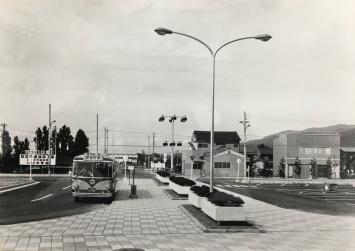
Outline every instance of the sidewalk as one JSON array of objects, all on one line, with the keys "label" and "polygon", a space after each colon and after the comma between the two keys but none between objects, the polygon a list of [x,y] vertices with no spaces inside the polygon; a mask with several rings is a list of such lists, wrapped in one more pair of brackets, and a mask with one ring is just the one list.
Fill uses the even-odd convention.
[{"label": "sidewalk", "polygon": [[104,208],[84,214],[36,222],[0,226],[0,250],[111,250],[133,247],[149,250],[303,250],[355,250],[355,244],[352,240],[355,233],[355,218],[314,214],[279,208],[275,206],[246,197],[244,197],[248,220],[252,221],[265,229],[267,233],[205,233],[188,217],[177,207],[181,204],[188,203],[187,201],[170,200],[162,190],[167,187],[157,187],[151,179],[137,180],[138,199],[128,199],[129,191],[127,184],[122,184],[116,201]]}]

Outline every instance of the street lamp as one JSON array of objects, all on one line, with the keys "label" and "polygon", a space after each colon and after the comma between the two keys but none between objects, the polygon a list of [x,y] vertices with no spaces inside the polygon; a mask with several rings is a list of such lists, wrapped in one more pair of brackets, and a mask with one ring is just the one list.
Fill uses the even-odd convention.
[{"label": "street lamp", "polygon": [[53,124],[57,121],[55,120],[51,121],[50,121],[49,125],[48,134],[48,175],[50,175],[50,171],[51,159],[51,128],[52,124]]},{"label": "street lamp", "polygon": [[[175,143],[174,138],[174,124],[177,119],[180,119],[180,122],[186,122],[187,120],[187,119],[186,115],[182,116],[176,116],[175,114],[170,116],[165,115],[161,115],[159,118],[159,122],[163,122],[166,118],[170,119],[168,121],[172,124],[171,131],[171,141],[169,144],[170,147],[171,145],[171,170],[172,172],[174,168],[173,164],[174,145],[180,146],[183,144],[180,142]],[[166,140],[163,144],[163,146],[167,146],[168,144],[168,142]]]},{"label": "street lamp", "polygon": [[214,158],[213,153],[214,133],[214,105],[215,83],[215,61],[217,53],[224,47],[232,43],[242,40],[251,39],[255,39],[266,42],[272,38],[270,35],[266,34],[259,35],[255,36],[245,37],[233,40],[223,44],[214,52],[206,43],[197,38],[190,35],[174,31],[164,28],[158,28],[154,30],[158,35],[162,35],[175,34],[190,38],[198,42],[204,46],[208,49],[213,59],[213,68],[212,91],[212,116],[211,120],[212,120],[211,126],[210,145],[211,145],[210,150],[210,192],[213,192],[213,172]]}]

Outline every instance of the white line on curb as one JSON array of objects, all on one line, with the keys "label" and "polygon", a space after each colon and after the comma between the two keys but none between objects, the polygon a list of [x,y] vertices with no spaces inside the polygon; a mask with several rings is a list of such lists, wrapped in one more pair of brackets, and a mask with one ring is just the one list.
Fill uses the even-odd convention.
[{"label": "white line on curb", "polygon": [[67,189],[71,187],[71,185],[70,185],[66,187],[61,188],[63,189],[61,190],[63,190]]},{"label": "white line on curb", "polygon": [[31,200],[31,202],[33,202],[41,200],[51,196],[53,196],[53,194],[49,194],[47,195],[37,199]]}]

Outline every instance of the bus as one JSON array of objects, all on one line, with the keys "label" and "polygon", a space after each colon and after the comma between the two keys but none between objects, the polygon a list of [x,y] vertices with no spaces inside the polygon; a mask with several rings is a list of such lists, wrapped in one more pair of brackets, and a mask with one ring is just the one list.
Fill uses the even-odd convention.
[{"label": "bus", "polygon": [[104,155],[96,154],[85,154],[77,156],[73,159],[73,168],[71,176],[72,180],[72,196],[74,197],[74,201],[78,203],[79,198],[88,197],[105,198],[113,200],[115,196],[116,181],[117,175],[117,167],[118,169],[117,160],[113,157]]}]

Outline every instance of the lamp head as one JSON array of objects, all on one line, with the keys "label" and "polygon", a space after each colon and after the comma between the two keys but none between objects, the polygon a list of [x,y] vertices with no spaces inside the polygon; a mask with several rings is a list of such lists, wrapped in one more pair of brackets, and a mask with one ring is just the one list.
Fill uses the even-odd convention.
[{"label": "lamp head", "polygon": [[163,122],[165,119],[164,115],[161,115],[159,119],[159,122]]},{"label": "lamp head", "polygon": [[260,40],[265,42],[271,39],[272,37],[271,35],[267,34],[260,34],[262,35],[258,35],[254,37],[255,39]]},{"label": "lamp head", "polygon": [[187,121],[187,117],[185,116],[184,115],[181,119],[181,122],[186,122]]},{"label": "lamp head", "polygon": [[171,34],[174,32],[170,30],[165,28],[158,28],[154,30],[157,34],[162,35]]}]

